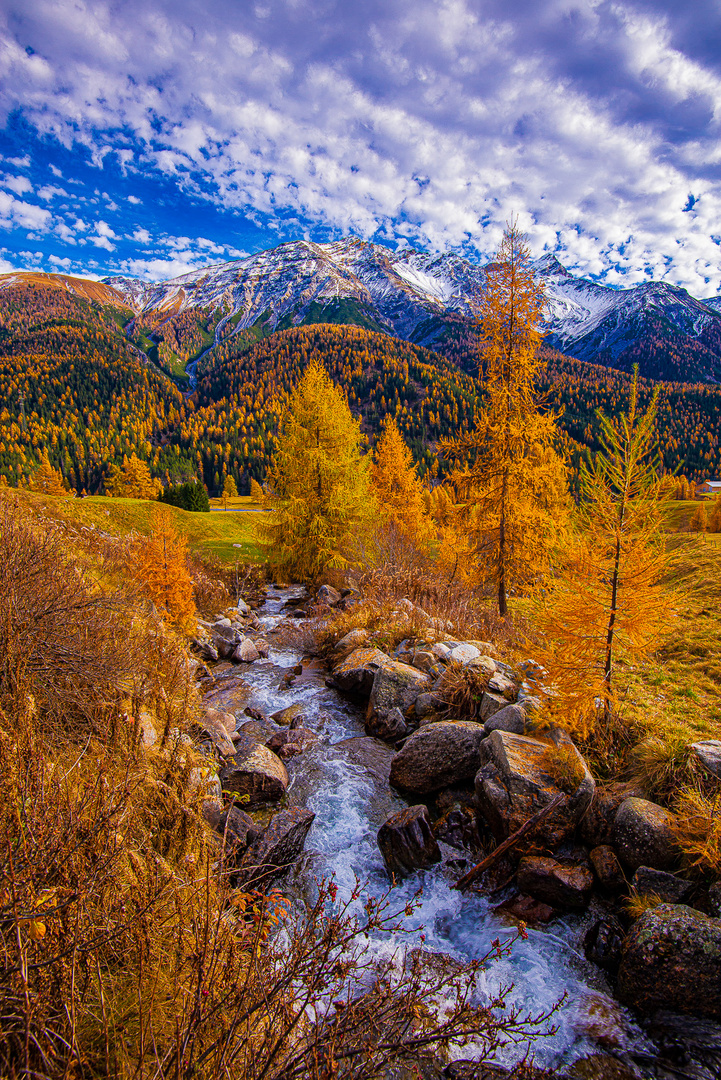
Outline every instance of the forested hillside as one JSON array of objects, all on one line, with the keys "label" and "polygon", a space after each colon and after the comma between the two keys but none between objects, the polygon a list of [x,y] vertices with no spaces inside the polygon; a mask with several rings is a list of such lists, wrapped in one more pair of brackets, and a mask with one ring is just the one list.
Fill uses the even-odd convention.
[{"label": "forested hillside", "polygon": [[[165,482],[200,475],[212,494],[220,493],[225,475],[232,474],[241,492],[247,492],[251,478],[262,481],[268,468],[282,405],[312,355],[322,359],[333,379],[342,385],[370,443],[376,438],[384,415],[393,414],[423,473],[434,463],[438,439],[465,431],[472,422],[478,394],[474,337],[469,321],[459,317],[443,320],[443,355],[359,325],[314,324],[273,332],[264,320],[237,335],[231,318],[219,326],[218,345],[201,359],[195,392],[185,396],[167,373],[182,374],[185,364],[211,346],[220,315],[201,309],[162,319],[136,319],[108,287],[89,282],[71,290],[62,280],[27,276],[0,291],[0,472],[12,485],[30,478],[44,449],[72,488],[99,493],[110,466],[135,453]],[[665,383],[657,422],[665,466],[697,480],[721,472],[721,388],[711,384]],[[596,449],[596,408],[615,416],[627,398],[628,374],[578,361],[549,349],[547,374],[542,390],[552,408],[563,411],[560,427],[576,460],[584,446]],[[651,382],[640,380],[641,404],[649,399]]]}]

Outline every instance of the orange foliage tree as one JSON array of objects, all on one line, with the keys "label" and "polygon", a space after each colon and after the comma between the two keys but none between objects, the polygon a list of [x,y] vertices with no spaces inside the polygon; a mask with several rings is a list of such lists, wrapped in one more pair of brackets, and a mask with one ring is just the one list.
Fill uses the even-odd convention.
[{"label": "orange foliage tree", "polygon": [[155,507],[151,517],[151,533],[148,537],[135,535],[131,541],[129,555],[129,569],[136,584],[168,619],[181,629],[188,629],[196,612],[193,597],[193,584],[188,567],[188,541],[173,526],[171,515],[167,510]]},{"label": "orange foliage tree", "polygon": [[395,419],[389,416],[383,422],[383,433],[377,444],[371,469],[371,478],[381,514],[407,540],[420,545],[429,538],[430,523],[425,510],[423,485],[418,477],[411,452],[403,439]]}]

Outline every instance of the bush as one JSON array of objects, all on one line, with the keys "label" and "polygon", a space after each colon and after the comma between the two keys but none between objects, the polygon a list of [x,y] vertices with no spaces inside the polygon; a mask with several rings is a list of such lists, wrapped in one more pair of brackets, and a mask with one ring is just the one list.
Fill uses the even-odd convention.
[{"label": "bush", "polygon": [[193,481],[179,485],[171,486],[164,490],[158,497],[158,501],[192,512],[210,512],[210,504],[208,494],[203,484],[197,481]]}]

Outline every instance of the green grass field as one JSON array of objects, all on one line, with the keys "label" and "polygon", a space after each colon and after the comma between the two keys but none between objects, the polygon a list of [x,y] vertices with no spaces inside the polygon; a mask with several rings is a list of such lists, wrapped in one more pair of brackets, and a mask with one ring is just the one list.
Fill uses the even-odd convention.
[{"label": "green grass field", "polygon": [[[218,558],[227,566],[233,566],[237,562],[260,562],[262,558],[260,548],[255,539],[254,527],[261,515],[253,513],[192,513],[170,506],[164,506],[180,532],[186,536],[191,550],[200,553],[210,553]],[[93,525],[114,535],[123,536],[134,530],[146,533],[150,532],[150,516],[157,503],[145,500],[93,496],[83,499],[62,499],[22,491],[15,493],[35,509],[44,511],[47,515],[71,522],[79,527]],[[230,501],[239,505],[256,505],[246,497]]]}]

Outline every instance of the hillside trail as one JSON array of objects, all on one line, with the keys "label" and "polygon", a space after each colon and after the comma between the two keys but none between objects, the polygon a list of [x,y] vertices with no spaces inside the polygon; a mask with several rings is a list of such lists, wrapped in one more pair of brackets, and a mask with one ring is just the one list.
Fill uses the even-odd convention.
[{"label": "hillside trail", "polygon": [[[327,672],[318,662],[306,659],[301,646],[288,646],[290,626],[298,623],[285,618],[286,604],[305,595],[302,587],[269,588],[264,606],[257,612],[262,630],[271,644],[269,658],[243,667],[245,688],[239,697],[237,666],[218,673],[212,699],[214,707],[240,713],[247,705],[267,715],[296,703],[303,706],[304,723],[320,736],[316,746],[286,763],[290,779],[287,802],[313,810],[315,817],[302,858],[280,886],[297,897],[312,896],[318,879],[334,877],[340,902],[349,899],[359,879],[366,895],[382,896],[391,884],[376,842],[377,831],[389,813],[408,804],[388,785],[388,768],[394,751],[386,744],[365,735],[361,709],[324,683]],[[599,1050],[653,1049],[625,1009],[613,999],[603,973],[583,957],[582,936],[593,917],[588,914],[556,918],[547,929],[528,929],[528,939],[515,944],[511,957],[490,965],[482,981],[482,990],[490,993],[501,984],[514,983],[508,1002],[534,1014],[550,1008],[567,992],[567,1001],[553,1018],[558,1033],[535,1043],[533,1050],[537,1064],[556,1067]],[[370,944],[380,959],[401,948],[418,949],[468,962],[485,954],[495,939],[511,936],[515,926],[494,913],[490,898],[472,893],[463,895],[450,888],[459,875],[452,862],[462,853],[441,843],[443,862],[429,870],[416,872],[393,889],[393,908],[400,908],[422,888],[419,910],[407,921],[411,933],[400,940],[380,933]],[[524,1056],[526,1045],[504,1049],[499,1060],[508,1065]],[[302,662],[304,672],[289,689],[281,687],[285,675]],[[453,1057],[473,1058],[473,1045],[459,1048]],[[493,905],[503,897],[494,895]]]}]

